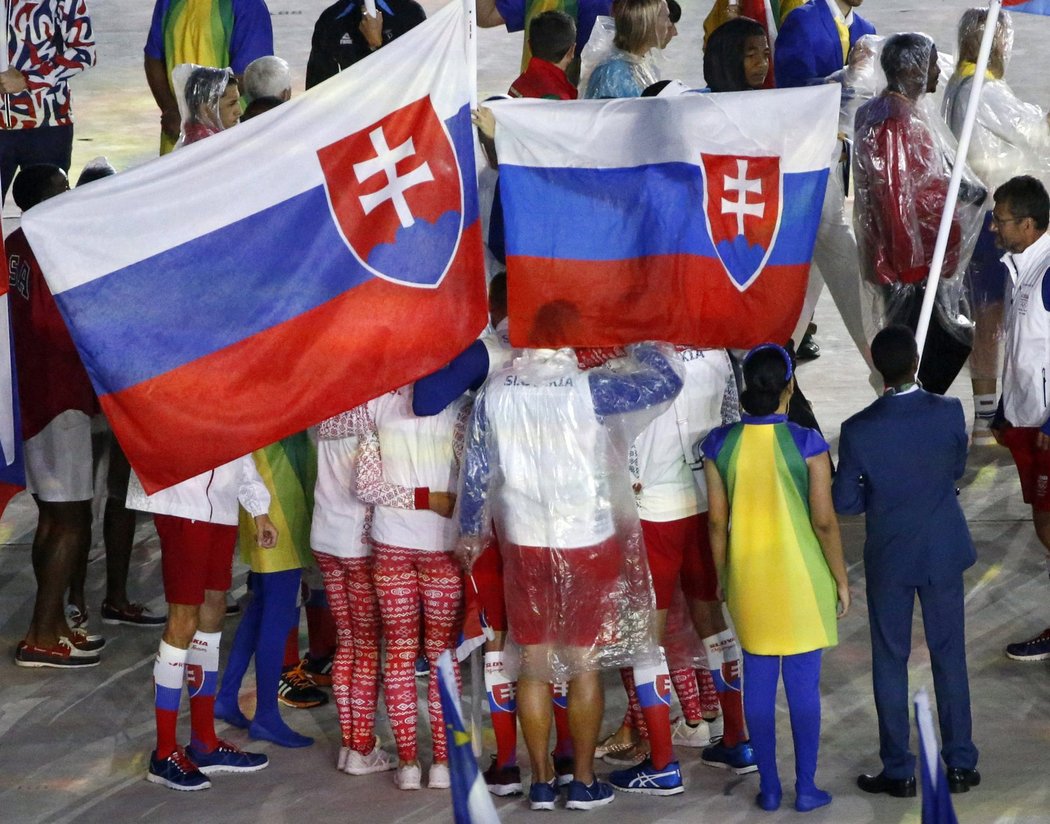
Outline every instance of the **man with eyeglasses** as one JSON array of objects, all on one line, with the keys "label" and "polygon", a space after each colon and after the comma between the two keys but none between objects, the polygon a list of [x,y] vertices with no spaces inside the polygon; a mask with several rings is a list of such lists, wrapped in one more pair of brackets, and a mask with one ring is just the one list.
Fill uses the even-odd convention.
[{"label": "man with eyeglasses", "polygon": [[[1041,182],[1032,176],[1019,176],[1011,179],[996,189],[990,225],[998,246],[1006,252],[1003,258],[1012,282],[1012,292],[1008,300],[1004,321],[1006,336],[1001,400],[992,431],[998,441],[1010,449],[1018,470],[1025,502],[1031,504],[1035,531],[1047,555],[1047,567],[1050,572],[1050,410],[1048,376],[1050,369],[1050,242],[1047,229],[1050,218],[1050,198]],[[1050,659],[1050,627],[1030,640],[1009,644],[1006,648],[1006,657],[1021,661],[1038,661]]]}]

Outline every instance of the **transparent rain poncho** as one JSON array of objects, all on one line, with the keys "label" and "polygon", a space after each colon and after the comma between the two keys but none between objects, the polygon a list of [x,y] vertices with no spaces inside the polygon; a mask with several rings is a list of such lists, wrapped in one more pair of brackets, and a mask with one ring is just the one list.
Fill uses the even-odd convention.
[{"label": "transparent rain poncho", "polygon": [[628,447],[645,426],[673,400],[682,386],[683,365],[670,346],[638,343],[617,364],[582,371],[572,350],[525,350],[506,367],[492,374],[478,395],[468,429],[457,515],[461,530],[460,555],[475,555],[485,545],[490,524],[494,524],[502,551],[510,639],[521,649],[520,674],[536,680],[565,681],[585,671],[657,662],[658,653],[653,624],[655,604],[627,463]]},{"label": "transparent rain poncho", "polygon": [[176,148],[190,144],[224,129],[220,112],[220,102],[230,82],[234,77],[232,70],[206,67],[188,63],[175,66],[172,70],[172,79],[181,119],[181,129]]},{"label": "transparent rain poncho", "polygon": [[879,65],[879,54],[884,37],[877,35],[865,35],[857,40],[850,52],[845,66],[827,77],[827,82],[838,82],[842,88],[840,111],[839,131],[845,140],[853,141],[854,123],[857,110],[861,105],[874,97],[880,89],[885,87],[885,78]]},{"label": "transparent rain poncho", "polygon": [[[999,16],[988,64],[982,84],[966,161],[991,194],[1011,177],[1023,174],[1033,175],[1050,186],[1050,124],[1045,111],[1038,106],[1018,99],[1004,78],[1013,46],[1013,28],[1009,13],[1002,10]],[[971,376],[975,379],[996,380],[1000,369],[994,341],[1004,337],[1001,315],[1008,276],[990,226],[990,211],[995,202],[988,198],[985,220],[966,273],[977,324],[978,341],[970,363]],[[955,136],[962,132],[976,71],[976,62],[985,27],[987,8],[970,8],[960,18],[958,37],[958,61],[947,87],[942,106],[942,115]]]},{"label": "transparent rain poncho", "polygon": [[[990,192],[1012,177],[1023,174],[1034,175],[1050,185],[1050,127],[1046,112],[1038,106],[1018,99],[1004,79],[1013,44],[1013,28],[1008,12],[1002,11],[999,18],[988,67],[981,90],[975,124],[967,157],[970,166]],[[956,138],[962,129],[976,66],[977,49],[983,36],[986,8],[966,10],[960,21],[957,67],[948,84],[943,104],[943,116]]]},{"label": "transparent rain poncho", "polygon": [[[889,85],[880,94],[860,107],[856,114],[853,170],[855,189],[854,224],[863,275],[870,287],[873,324],[880,328],[895,321],[914,326],[932,256],[955,158],[956,142],[926,96],[933,42],[926,36],[912,33],[890,37],[883,44],[880,61]],[[978,235],[987,190],[970,170],[965,168],[950,232],[936,302],[935,321],[946,335],[966,347],[972,342],[973,328],[969,318],[963,278],[955,276],[963,272]]]},{"label": "transparent rain poncho", "polygon": [[661,72],[658,57],[658,49],[652,49],[643,56],[633,55],[614,46],[615,22],[612,17],[598,16],[590,38],[584,48],[581,60],[581,79],[579,85],[583,97],[594,99],[609,99],[640,96],[641,92],[660,79]]}]

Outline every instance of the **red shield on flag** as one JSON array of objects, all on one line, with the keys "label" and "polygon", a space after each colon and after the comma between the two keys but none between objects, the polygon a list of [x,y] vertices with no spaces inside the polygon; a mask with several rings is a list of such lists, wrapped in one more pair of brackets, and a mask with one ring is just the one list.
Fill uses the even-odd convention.
[{"label": "red shield on flag", "polygon": [[701,168],[704,181],[704,214],[716,252],[730,278],[740,291],[746,290],[759,274],[767,261],[779,231],[782,211],[782,179],[779,156],[753,157],[701,154]]},{"label": "red shield on flag", "polygon": [[331,212],[349,248],[366,268],[384,279],[419,287],[434,288],[440,284],[456,253],[463,230],[463,194],[460,170],[450,136],[427,96],[396,110],[364,128],[318,150]]}]

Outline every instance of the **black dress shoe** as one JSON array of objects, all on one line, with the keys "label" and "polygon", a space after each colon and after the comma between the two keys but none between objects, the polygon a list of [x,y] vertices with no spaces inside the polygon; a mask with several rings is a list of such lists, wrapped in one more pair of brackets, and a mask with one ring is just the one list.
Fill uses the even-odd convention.
[{"label": "black dress shoe", "polygon": [[916,796],[916,781],[914,776],[903,779],[894,779],[886,777],[884,773],[873,776],[864,774],[857,777],[857,786],[863,791],[874,794],[885,793],[897,798],[908,798]]},{"label": "black dress shoe", "polygon": [[981,776],[977,769],[949,768],[947,772],[948,785],[950,793],[954,794],[968,792],[970,788],[979,785],[981,780]]}]

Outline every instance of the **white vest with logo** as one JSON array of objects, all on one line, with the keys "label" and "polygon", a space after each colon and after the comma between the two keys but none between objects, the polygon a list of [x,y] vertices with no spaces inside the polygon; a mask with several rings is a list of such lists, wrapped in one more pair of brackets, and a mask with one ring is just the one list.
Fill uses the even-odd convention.
[{"label": "white vest with logo", "polygon": [[682,519],[707,510],[706,485],[701,471],[694,474],[692,466],[695,460],[694,445],[722,422],[722,405],[728,379],[732,378],[732,366],[725,350],[682,349],[679,354],[686,366],[683,389],[671,406],[651,423],[634,442],[638,463],[638,481],[641,487],[635,496],[640,518],[647,521],[664,522]]},{"label": "white vest with logo", "polygon": [[494,520],[501,526],[503,539],[519,546],[574,548],[598,545],[612,536],[614,529],[609,489],[610,447],[608,432],[596,415],[586,373],[579,369],[572,350],[528,350],[515,360],[513,368],[494,373],[485,389],[485,411],[493,447]]},{"label": "white vest with logo", "polygon": [[1043,282],[1050,264],[1050,235],[1045,234],[1023,252],[1003,256],[1013,281],[1013,289],[1008,302],[1004,324],[1006,334],[1003,379],[1003,414],[1012,425],[1024,427],[1039,427],[1047,420],[1050,391],[1048,384],[1050,365],[1050,313],[1043,306],[1042,294]]}]

